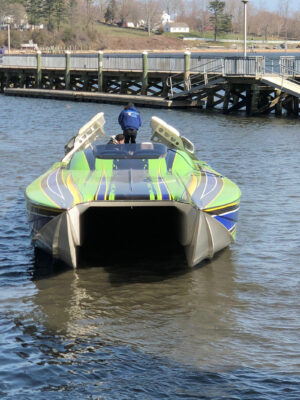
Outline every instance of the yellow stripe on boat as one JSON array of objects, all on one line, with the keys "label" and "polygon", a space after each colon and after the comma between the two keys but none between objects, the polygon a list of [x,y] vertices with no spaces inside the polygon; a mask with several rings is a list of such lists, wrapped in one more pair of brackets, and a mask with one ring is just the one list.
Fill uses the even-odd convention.
[{"label": "yellow stripe on boat", "polygon": [[204,210],[209,212],[219,210],[224,208],[225,209],[229,207],[236,206],[240,205],[239,204],[239,202],[234,202],[224,205],[216,207],[210,208],[204,208],[206,209]]},{"label": "yellow stripe on boat", "polygon": [[197,176],[194,174],[192,174],[192,178],[190,183],[188,185],[187,189],[190,195],[191,197],[195,191],[197,187]]},{"label": "yellow stripe on boat", "polygon": [[72,181],[71,175],[68,175],[67,178],[67,187],[68,189],[71,193],[74,199],[74,203],[77,204],[81,202],[82,201],[82,197],[80,193],[74,184],[73,179]]}]

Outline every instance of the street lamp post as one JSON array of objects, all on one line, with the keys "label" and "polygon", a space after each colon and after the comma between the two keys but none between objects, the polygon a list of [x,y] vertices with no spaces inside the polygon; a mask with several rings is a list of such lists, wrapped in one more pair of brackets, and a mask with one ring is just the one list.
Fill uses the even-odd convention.
[{"label": "street lamp post", "polygon": [[9,21],[7,25],[8,33],[8,54],[10,54],[10,23]]},{"label": "street lamp post", "polygon": [[242,0],[242,1],[244,4],[244,58],[246,58],[247,54],[247,6],[248,0]]},{"label": "street lamp post", "polygon": [[11,42],[11,24],[13,21],[11,17],[9,16],[8,15],[5,19],[5,20],[7,27],[7,36],[8,36],[7,40],[8,50],[8,54],[10,54]]}]

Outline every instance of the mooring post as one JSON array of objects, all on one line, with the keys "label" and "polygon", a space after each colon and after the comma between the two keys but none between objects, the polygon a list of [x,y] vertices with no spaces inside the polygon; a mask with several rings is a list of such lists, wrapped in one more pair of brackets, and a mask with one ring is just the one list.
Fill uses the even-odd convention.
[{"label": "mooring post", "polygon": [[120,77],[120,94],[127,94],[127,82],[126,77],[122,74]]},{"label": "mooring post", "polygon": [[293,112],[295,116],[299,116],[299,98],[294,96],[293,97]]},{"label": "mooring post", "polygon": [[98,92],[102,92],[103,90],[103,51],[99,51],[98,54]]},{"label": "mooring post", "polygon": [[282,116],[282,99],[280,99],[281,94],[281,90],[277,89],[275,91],[275,95],[278,100],[278,101],[275,105],[275,115],[278,116]]},{"label": "mooring post", "polygon": [[255,84],[252,84],[251,87],[251,99],[250,106],[249,110],[247,110],[248,115],[254,115],[258,113],[258,109],[259,103],[258,105],[260,93],[260,89],[259,85]]},{"label": "mooring post", "polygon": [[148,83],[148,53],[149,52],[145,51],[142,53],[143,61],[143,68],[142,85],[142,95],[147,95]]},{"label": "mooring post", "polygon": [[37,61],[37,65],[36,82],[36,88],[41,88],[42,75],[41,62],[41,52],[39,49],[36,54]]},{"label": "mooring post", "polygon": [[214,106],[214,92],[211,90],[210,89],[207,93],[207,96],[206,109],[212,109]]},{"label": "mooring post", "polygon": [[225,90],[225,93],[223,103],[223,112],[224,114],[228,114],[229,112],[229,105],[231,93],[231,86],[232,85],[228,84]]},{"label": "mooring post", "polygon": [[251,113],[251,108],[252,96],[252,92],[251,85],[247,85],[246,92],[246,111],[247,115],[250,115]]},{"label": "mooring post", "polygon": [[163,82],[162,97],[166,98],[168,95],[170,89],[168,85],[168,77],[164,78],[163,77]]},{"label": "mooring post", "polygon": [[65,53],[65,89],[68,90],[70,89],[70,52],[68,49]]},{"label": "mooring post", "polygon": [[184,91],[186,91],[190,90],[191,86],[190,83],[190,69],[191,53],[188,51],[187,50],[184,54]]}]

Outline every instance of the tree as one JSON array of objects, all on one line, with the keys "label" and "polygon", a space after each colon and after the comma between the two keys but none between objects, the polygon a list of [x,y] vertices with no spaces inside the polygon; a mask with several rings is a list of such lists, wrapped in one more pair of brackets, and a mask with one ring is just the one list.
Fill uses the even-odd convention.
[{"label": "tree", "polygon": [[[47,21],[47,26],[48,30],[53,30],[54,27],[53,18],[55,10],[55,0],[44,0],[44,5],[43,14],[45,18]],[[41,1],[38,2],[41,3]]]},{"label": "tree", "polygon": [[78,18],[78,5],[77,0],[69,0],[67,8],[67,13],[71,28],[73,28]]},{"label": "tree", "polygon": [[67,7],[65,1],[66,0],[55,0],[54,3],[54,18],[56,22],[57,29],[60,30],[61,24],[65,19],[67,14]]},{"label": "tree", "polygon": [[5,21],[6,17],[11,17],[13,24],[18,25],[24,24],[24,22],[26,18],[26,12],[24,6],[20,3],[22,2],[12,1],[8,1],[0,0],[0,20]]},{"label": "tree", "polygon": [[41,0],[27,0],[26,5],[26,10],[28,15],[29,23],[33,25],[35,25],[39,23],[41,18],[43,14],[43,11],[41,5]]},{"label": "tree", "polygon": [[92,11],[92,2],[94,1],[90,0],[86,0],[86,17],[87,15],[86,21],[88,25],[91,21],[93,22],[92,14],[91,9]]},{"label": "tree", "polygon": [[279,12],[278,12],[281,17],[282,23],[283,33],[282,31],[282,35],[287,41],[288,31],[288,26],[289,8],[289,0],[281,0],[283,1],[279,2],[278,9]]},{"label": "tree", "polygon": [[107,8],[104,15],[105,22],[109,22],[112,23],[115,21],[117,8],[116,1],[114,0],[110,0],[107,6]]},{"label": "tree", "polygon": [[159,24],[160,21],[161,11],[159,0],[145,0],[145,10],[144,8],[146,18],[146,22],[148,33],[149,37],[155,24]]},{"label": "tree", "polygon": [[213,24],[214,30],[214,39],[216,42],[217,34],[220,32],[227,32],[231,31],[232,28],[231,17],[230,15],[224,13],[225,5],[225,1],[218,0],[214,0],[209,3],[209,5],[208,9],[211,14],[210,18],[210,22]]}]

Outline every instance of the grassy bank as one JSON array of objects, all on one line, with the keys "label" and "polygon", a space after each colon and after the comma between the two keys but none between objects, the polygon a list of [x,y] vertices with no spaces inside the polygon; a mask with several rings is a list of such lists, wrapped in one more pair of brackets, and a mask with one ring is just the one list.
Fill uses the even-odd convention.
[{"label": "grassy bank", "polygon": [[[124,28],[99,23],[95,23],[90,26],[63,27],[58,31],[49,31],[45,30],[35,31],[23,31],[11,30],[11,48],[16,49],[20,49],[22,43],[27,43],[31,40],[38,45],[41,50],[55,51],[59,50],[68,49],[76,51],[103,50],[117,50],[121,49],[134,50],[147,50],[184,49],[186,45],[180,38],[174,38],[163,35],[148,34],[145,30]],[[0,45],[8,45],[7,35],[7,31],[0,31]]]},{"label": "grassy bank", "polygon": [[[69,26],[64,26],[58,31],[49,31],[45,30],[35,31],[23,31],[11,30],[11,49],[20,50],[22,43],[26,43],[30,40],[37,44],[42,51],[59,52],[69,49],[69,50],[78,52],[89,51],[140,51],[144,50],[153,51],[183,51],[186,49],[203,52],[210,52],[227,51],[231,53],[241,52],[243,46],[241,43],[235,44],[228,42],[206,42],[199,40],[183,40],[183,35],[171,33],[153,34],[149,35],[145,30],[139,29],[121,28],[117,26],[94,22],[94,23],[88,26],[77,25],[72,28]],[[262,42],[257,48],[249,49],[252,53],[266,51],[276,51],[286,53],[285,49],[273,49],[274,46]],[[7,31],[0,31],[0,47],[4,44],[7,46]],[[202,32],[191,32],[184,37],[202,37]],[[237,39],[237,35],[224,35],[222,39]],[[295,46],[289,46],[287,51],[295,51]],[[212,38],[212,32],[205,34],[206,38]]]}]

